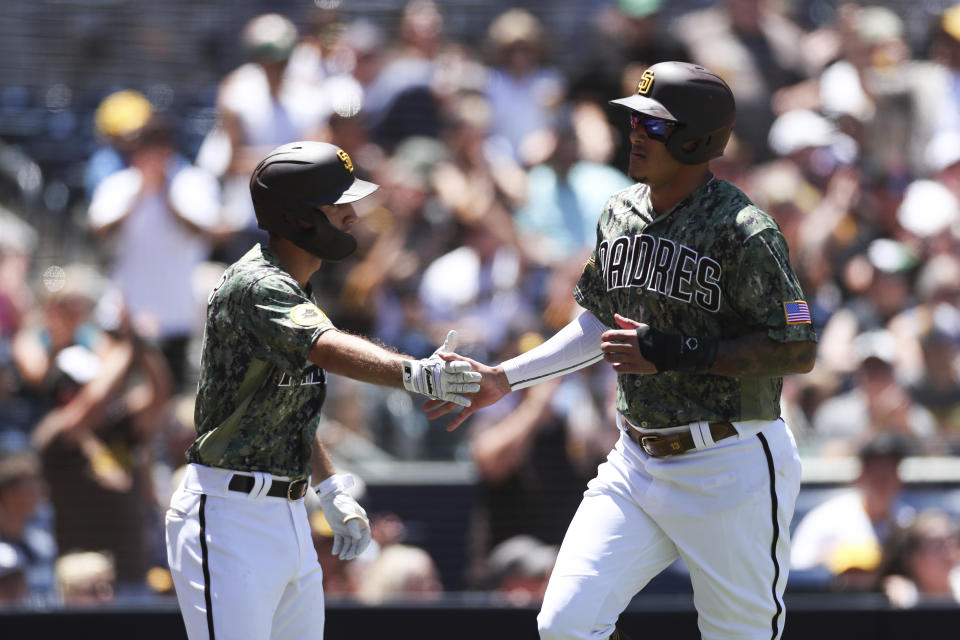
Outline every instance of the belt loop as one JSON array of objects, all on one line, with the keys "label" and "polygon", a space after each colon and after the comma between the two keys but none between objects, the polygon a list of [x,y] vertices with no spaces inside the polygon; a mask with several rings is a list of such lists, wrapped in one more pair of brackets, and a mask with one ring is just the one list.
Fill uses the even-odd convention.
[{"label": "belt loop", "polygon": [[263,472],[254,471],[252,474],[254,478],[254,485],[251,489],[248,495],[250,499],[261,499],[266,496],[272,482],[271,476]]},{"label": "belt loop", "polygon": [[[702,427],[705,423],[701,422],[695,422],[688,425],[695,449],[700,450],[708,448],[708,445],[704,435]],[[709,432],[709,428],[705,431]]]},{"label": "belt loop", "polygon": [[691,424],[691,432],[697,449],[706,449],[715,447],[716,443],[713,437],[709,422],[703,421]]}]

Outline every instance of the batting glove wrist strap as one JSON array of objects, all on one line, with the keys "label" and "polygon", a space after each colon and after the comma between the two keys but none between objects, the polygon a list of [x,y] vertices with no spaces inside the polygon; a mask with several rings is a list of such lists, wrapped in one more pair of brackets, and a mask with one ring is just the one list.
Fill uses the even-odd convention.
[{"label": "batting glove wrist strap", "polygon": [[355,487],[355,481],[352,475],[348,474],[334,474],[321,482],[313,488],[319,497],[323,497],[330,493],[344,491]]},{"label": "batting glove wrist strap", "polygon": [[446,361],[434,356],[420,360],[402,360],[402,378],[405,389],[433,398],[470,407],[471,401],[461,394],[478,392],[480,387],[481,373],[471,371],[470,363],[462,361]]},{"label": "batting glove wrist strap", "polygon": [[654,364],[659,372],[670,371],[677,371],[691,373],[706,373],[712,366],[716,358],[719,342],[715,339],[666,334],[648,325],[642,325],[636,329],[641,353],[645,359]]}]

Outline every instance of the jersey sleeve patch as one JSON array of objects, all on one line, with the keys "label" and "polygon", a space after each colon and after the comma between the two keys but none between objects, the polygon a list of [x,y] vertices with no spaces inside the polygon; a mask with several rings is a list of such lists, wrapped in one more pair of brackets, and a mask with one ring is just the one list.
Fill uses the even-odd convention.
[{"label": "jersey sleeve patch", "polygon": [[811,315],[807,303],[802,300],[783,302],[786,321],[787,325],[804,324],[808,324],[812,323]]},{"label": "jersey sleeve patch", "polygon": [[292,322],[300,326],[307,327],[315,326],[323,323],[326,319],[324,312],[315,305],[310,303],[303,303],[292,308],[290,314],[290,318]]}]

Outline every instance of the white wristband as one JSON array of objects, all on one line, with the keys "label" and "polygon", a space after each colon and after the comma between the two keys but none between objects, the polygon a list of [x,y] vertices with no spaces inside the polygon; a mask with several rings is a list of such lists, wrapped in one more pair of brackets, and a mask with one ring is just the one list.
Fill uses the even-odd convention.
[{"label": "white wristband", "polygon": [[355,481],[352,475],[348,474],[334,474],[316,485],[314,489],[319,496],[322,497],[331,493],[343,491],[351,488],[355,486]]}]

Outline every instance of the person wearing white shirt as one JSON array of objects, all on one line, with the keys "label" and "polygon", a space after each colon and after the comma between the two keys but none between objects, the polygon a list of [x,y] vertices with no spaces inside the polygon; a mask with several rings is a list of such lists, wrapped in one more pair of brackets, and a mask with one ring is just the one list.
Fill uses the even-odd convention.
[{"label": "person wearing white shirt", "polygon": [[88,211],[88,221],[93,231],[109,241],[112,256],[111,279],[122,293],[124,304],[137,332],[143,337],[157,340],[164,352],[178,383],[184,383],[187,344],[202,322],[202,302],[194,297],[192,280],[195,268],[208,259],[211,248],[211,235],[220,223],[221,201],[219,184],[213,175],[188,163],[175,152],[171,130],[156,118],[143,128],[131,157],[131,166],[108,177],[95,189]]}]

